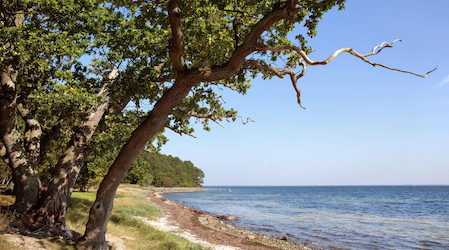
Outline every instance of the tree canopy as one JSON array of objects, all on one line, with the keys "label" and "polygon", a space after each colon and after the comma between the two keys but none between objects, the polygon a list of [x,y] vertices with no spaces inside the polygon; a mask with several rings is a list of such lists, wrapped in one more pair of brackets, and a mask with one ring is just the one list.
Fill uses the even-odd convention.
[{"label": "tree canopy", "polygon": [[[156,149],[166,141],[162,133],[168,128],[180,134],[193,135],[192,122],[199,120],[208,131],[210,121],[235,120],[239,117],[234,109],[224,109],[222,98],[214,92],[218,88],[228,88],[244,95],[250,86],[250,79],[259,75],[266,79],[289,77],[301,108],[301,92],[296,83],[306,72],[308,66],[325,65],[342,53],[348,53],[372,65],[426,77],[373,62],[367,59],[395,43],[382,43],[367,54],[361,54],[350,48],[341,48],[324,60],[316,61],[309,58],[310,49],[305,38],[315,36],[317,26],[324,13],[333,8],[344,9],[344,0],[228,0],[224,1],[204,0],[187,1],[97,0],[7,0],[2,2],[0,9],[0,64],[1,78],[0,109],[0,157],[10,168],[14,178],[16,201],[14,208],[18,213],[19,228],[24,232],[75,237],[65,224],[68,203],[76,180],[83,166],[91,164],[90,169],[105,164],[109,171],[102,181],[92,208],[84,236],[79,240],[79,246],[106,249],[104,236],[112,208],[115,191],[143,149]],[[173,175],[173,185],[184,181],[174,169],[163,174],[154,172],[152,182],[163,183],[167,174]],[[290,40],[288,36],[298,25],[306,28],[305,34],[294,34],[296,39]],[[137,108],[125,109],[131,102]]]}]

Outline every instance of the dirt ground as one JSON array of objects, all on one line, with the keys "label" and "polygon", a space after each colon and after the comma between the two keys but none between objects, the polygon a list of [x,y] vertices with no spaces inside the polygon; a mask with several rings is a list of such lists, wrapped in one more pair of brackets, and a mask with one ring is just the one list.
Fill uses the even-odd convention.
[{"label": "dirt ground", "polygon": [[150,192],[147,196],[151,201],[162,208],[165,212],[165,218],[163,218],[165,222],[172,226],[177,226],[182,231],[186,231],[200,240],[205,241],[211,244],[214,244],[213,249],[236,249],[259,250],[275,249],[270,247],[265,246],[254,243],[247,239],[232,236],[222,232],[211,229],[201,224],[198,219],[201,216],[205,214],[194,209],[183,206],[166,199],[157,193]]}]

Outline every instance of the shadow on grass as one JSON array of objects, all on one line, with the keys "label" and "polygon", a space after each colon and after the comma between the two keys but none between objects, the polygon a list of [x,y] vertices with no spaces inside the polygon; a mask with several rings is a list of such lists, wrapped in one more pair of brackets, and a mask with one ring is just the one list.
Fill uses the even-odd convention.
[{"label": "shadow on grass", "polygon": [[95,193],[81,192],[74,192],[71,198],[67,215],[67,219],[70,223],[74,230],[79,231],[87,222],[90,209],[95,200]]}]

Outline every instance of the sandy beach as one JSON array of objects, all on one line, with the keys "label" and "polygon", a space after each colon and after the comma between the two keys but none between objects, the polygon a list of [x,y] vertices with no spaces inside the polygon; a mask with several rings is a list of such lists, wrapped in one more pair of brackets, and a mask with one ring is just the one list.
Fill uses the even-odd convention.
[{"label": "sandy beach", "polygon": [[226,219],[234,219],[222,216],[214,215],[202,212],[176,203],[164,197],[158,191],[154,191],[147,194],[147,198],[160,207],[165,211],[165,215],[157,220],[146,220],[147,223],[159,230],[176,234],[190,241],[212,249],[227,250],[245,249],[252,250],[283,249],[312,249],[288,241],[288,239],[277,239],[239,229],[225,223]]}]

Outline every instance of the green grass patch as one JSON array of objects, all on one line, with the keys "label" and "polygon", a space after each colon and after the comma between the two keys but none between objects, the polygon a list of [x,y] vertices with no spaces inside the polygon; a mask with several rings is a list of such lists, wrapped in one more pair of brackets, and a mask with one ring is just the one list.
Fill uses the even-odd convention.
[{"label": "green grass patch", "polygon": [[[159,231],[145,224],[142,220],[136,217],[153,218],[157,218],[163,214],[162,210],[151,202],[145,196],[149,191],[144,188],[140,188],[129,185],[120,185],[114,200],[114,208],[108,226],[107,232],[123,239],[127,249],[152,250],[202,250],[202,247],[177,236],[167,233]],[[95,192],[73,192],[68,213],[67,225],[73,230],[83,233],[88,219],[88,214],[91,206],[95,200]]]},{"label": "green grass patch", "polygon": [[96,197],[94,192],[73,192],[71,198],[67,215],[67,224],[69,228],[78,232],[84,233],[86,222],[87,224],[89,211],[91,207],[94,202]]}]

